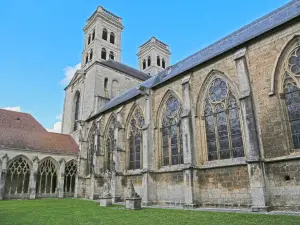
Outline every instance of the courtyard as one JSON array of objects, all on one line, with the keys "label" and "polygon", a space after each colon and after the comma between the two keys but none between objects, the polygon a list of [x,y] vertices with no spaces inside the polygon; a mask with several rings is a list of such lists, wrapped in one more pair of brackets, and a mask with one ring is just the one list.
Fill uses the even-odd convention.
[{"label": "courtyard", "polygon": [[0,201],[0,224],[3,225],[23,224],[21,225],[34,224],[40,225],[61,224],[59,225],[96,224],[114,225],[121,224],[138,224],[149,225],[153,224],[157,225],[161,224],[170,225],[182,224],[186,225],[193,224],[225,224],[229,225],[240,224],[286,224],[292,225],[299,224],[300,217],[296,216],[240,213],[207,212],[195,210],[177,210],[171,209],[149,208],[136,211],[125,210],[123,206],[100,207],[97,202],[77,199],[44,199],[42,200],[22,200]]}]

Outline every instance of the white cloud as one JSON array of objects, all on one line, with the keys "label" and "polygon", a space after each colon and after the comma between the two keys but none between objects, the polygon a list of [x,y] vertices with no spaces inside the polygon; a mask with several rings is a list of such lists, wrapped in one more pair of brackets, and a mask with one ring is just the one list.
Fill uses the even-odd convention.
[{"label": "white cloud", "polygon": [[76,71],[81,68],[81,63],[79,63],[73,66],[68,66],[63,69],[64,71],[64,78],[65,79],[61,80],[61,84],[65,85],[69,83],[73,77]]},{"label": "white cloud", "polygon": [[61,133],[62,122],[60,121],[55,123],[54,122],[53,128],[47,129],[49,132],[60,133]]},{"label": "white cloud", "polygon": [[11,110],[12,111],[21,112],[21,107],[19,106],[16,106],[12,107],[5,107],[2,109]]},{"label": "white cloud", "polygon": [[58,120],[62,120],[62,114],[60,114],[56,116],[57,121]]}]

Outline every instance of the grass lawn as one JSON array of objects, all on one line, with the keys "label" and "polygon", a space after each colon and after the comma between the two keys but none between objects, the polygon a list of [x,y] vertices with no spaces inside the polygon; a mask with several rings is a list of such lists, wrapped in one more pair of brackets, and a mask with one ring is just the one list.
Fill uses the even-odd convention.
[{"label": "grass lawn", "polygon": [[43,200],[20,200],[0,201],[0,224],[5,225],[20,224],[24,225],[29,224],[45,225],[52,224],[66,225],[87,224],[103,224],[107,225],[130,224],[154,225],[165,224],[174,225],[178,224],[182,225],[197,224],[224,224],[228,225],[239,224],[265,224],[269,225],[282,224],[287,225],[300,224],[300,217],[290,216],[261,215],[253,214],[229,213],[223,213],[183,210],[161,209],[144,209],[136,211],[125,210],[122,206],[101,207],[95,202],[76,199],[47,199]]}]

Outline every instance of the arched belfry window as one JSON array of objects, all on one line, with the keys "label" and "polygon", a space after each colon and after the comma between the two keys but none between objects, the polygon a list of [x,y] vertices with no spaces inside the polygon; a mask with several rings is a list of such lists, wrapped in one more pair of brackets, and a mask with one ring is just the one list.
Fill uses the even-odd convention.
[{"label": "arched belfry window", "polygon": [[298,44],[289,54],[287,59],[284,63],[284,68],[282,78],[283,76],[283,94],[282,96],[285,100],[290,127],[291,134],[292,138],[293,146],[294,149],[300,149],[300,90],[299,86],[300,66],[300,48]]},{"label": "arched belfry window", "polygon": [[106,60],[106,49],[104,48],[102,48],[101,53],[101,59]]},{"label": "arched belfry window", "polygon": [[91,35],[89,33],[88,40],[88,46],[91,42]]},{"label": "arched belfry window", "polygon": [[144,59],[142,64],[142,68],[145,69],[146,69],[146,60]]},{"label": "arched belfry window", "polygon": [[75,100],[74,115],[74,123],[73,130],[76,131],[78,127],[78,122],[77,122],[79,119],[79,115],[80,99],[80,93],[78,90],[75,95]]},{"label": "arched belfry window", "polygon": [[115,43],[115,36],[113,32],[111,32],[110,35],[110,43],[113,44]]},{"label": "arched belfry window", "polygon": [[162,116],[162,125],[161,129],[162,135],[162,166],[169,165],[183,164],[183,157],[182,134],[182,129],[180,119],[181,105],[177,98],[172,95],[170,95],[164,106]]},{"label": "arched belfry window", "polygon": [[231,158],[244,157],[244,152],[243,141],[241,127],[238,104],[237,100],[233,93],[226,82],[226,81],[220,78],[215,78],[211,83],[205,100],[204,113],[206,136],[208,159],[209,161],[214,160],[227,159]]},{"label": "arched belfry window", "polygon": [[109,59],[114,60],[114,54],[111,50],[109,54]]},{"label": "arched belfry window", "polygon": [[7,170],[5,186],[5,193],[4,191],[5,198],[11,199],[12,198],[28,197],[29,191],[30,168],[30,167],[26,159],[21,156],[13,160],[10,164]]},{"label": "arched belfry window", "polygon": [[116,124],[116,117],[113,115],[109,123],[106,136],[106,150],[105,155],[106,169],[110,171],[112,170],[113,154],[113,153],[115,146],[115,139],[114,132]]},{"label": "arched belfry window", "polygon": [[54,163],[51,158],[47,158],[40,164],[38,169],[37,176],[37,193],[39,197],[53,197],[56,195],[57,183],[58,185],[57,178],[57,169]]},{"label": "arched belfry window", "polygon": [[96,143],[97,132],[97,128],[95,124],[94,123],[89,133],[88,140],[87,160],[87,172],[88,174],[92,174],[93,168],[93,162],[94,154],[97,148]]},{"label": "arched belfry window", "polygon": [[95,30],[94,28],[92,35],[92,40],[96,39],[95,38]]},{"label": "arched belfry window", "polygon": [[144,124],[144,117],[142,111],[138,108],[136,108],[129,123],[129,169],[138,169],[142,168],[142,128]]},{"label": "arched belfry window", "polygon": [[151,57],[149,55],[147,61],[148,67],[151,66]]},{"label": "arched belfry window", "polygon": [[86,64],[87,64],[89,59],[88,54],[86,54],[85,63]]},{"label": "arched belfry window", "polygon": [[162,59],[162,68],[165,68],[165,61],[166,60]]},{"label": "arched belfry window", "polygon": [[157,66],[160,66],[161,65],[161,61],[159,56],[157,56]]},{"label": "arched belfry window", "polygon": [[64,185],[64,196],[67,197],[73,197],[75,192],[75,185],[77,170],[77,165],[75,160],[72,160],[66,164],[65,167]]},{"label": "arched belfry window", "polygon": [[102,32],[102,38],[103,40],[107,40],[107,30],[105,27]]}]

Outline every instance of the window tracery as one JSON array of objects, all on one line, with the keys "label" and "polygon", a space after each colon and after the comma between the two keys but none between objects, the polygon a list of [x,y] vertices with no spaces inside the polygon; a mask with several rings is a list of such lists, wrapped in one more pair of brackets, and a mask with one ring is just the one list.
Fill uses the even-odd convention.
[{"label": "window tracery", "polygon": [[37,194],[41,196],[46,196],[51,195],[56,193],[57,183],[57,171],[56,167],[50,158],[46,158],[39,166],[37,176]]},{"label": "window tracery", "polygon": [[20,158],[15,159],[10,165],[7,171],[5,186],[5,197],[8,198],[12,198],[16,197],[20,195],[27,194],[29,193],[29,187],[30,171],[30,167],[28,163],[23,157],[18,157]]},{"label": "window tracery", "polygon": [[142,112],[140,108],[136,108],[133,114],[129,125],[130,126],[129,133],[130,131],[129,140],[129,169],[140,169],[142,166],[142,162],[141,164],[142,158],[142,128],[144,124],[144,117]]},{"label": "window tracery", "polygon": [[183,164],[183,157],[182,134],[182,129],[180,119],[181,105],[178,100],[178,99],[171,95],[166,102],[163,113],[162,122],[162,162],[163,165],[170,165]]},{"label": "window tracery", "polygon": [[116,118],[117,117],[113,116],[110,122],[107,133],[106,140],[106,169],[110,171],[112,170],[113,153],[115,146],[115,138],[114,131],[116,124]]},{"label": "window tracery", "polygon": [[64,186],[64,192],[65,196],[73,196],[75,191],[75,186],[77,170],[77,165],[75,160],[73,160],[69,162],[65,165],[65,169]]},{"label": "window tracery", "polygon": [[293,147],[296,149],[300,149],[300,91],[299,87],[300,69],[300,47],[296,46],[289,54],[287,60],[284,65],[283,80],[283,89],[286,107],[287,107],[287,111],[290,127],[292,137]]},{"label": "window tracery", "polygon": [[89,138],[88,142],[89,144],[87,154],[87,162],[88,174],[92,174],[94,165],[93,166],[93,162],[94,154],[97,148],[95,141],[95,139],[97,136],[97,128],[95,124],[94,123],[89,134]]},{"label": "window tracery", "polygon": [[220,78],[215,78],[210,85],[207,96],[205,100],[204,115],[205,120],[206,136],[208,159],[209,161],[213,160],[235,158],[244,156],[244,151],[241,127],[240,122],[238,104],[236,99],[232,92],[225,81]]}]

